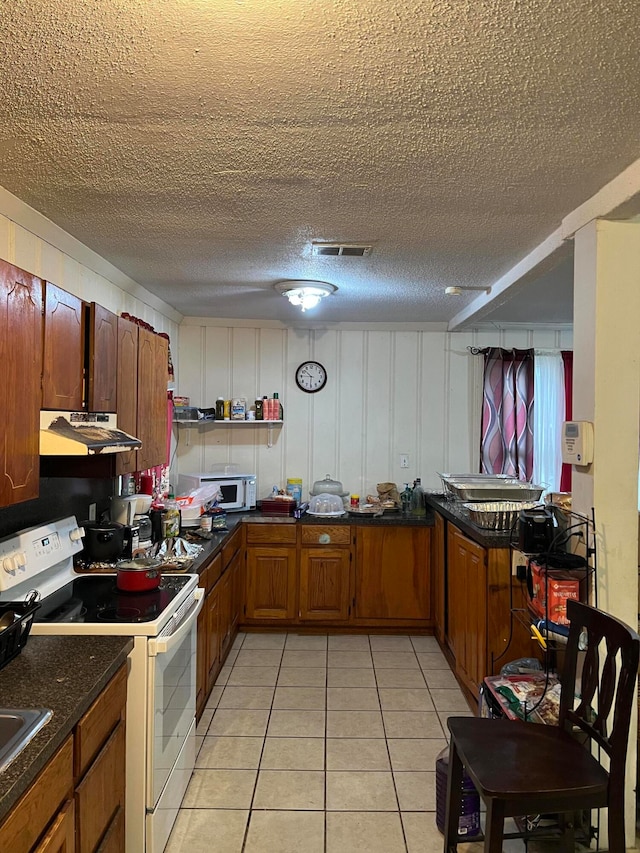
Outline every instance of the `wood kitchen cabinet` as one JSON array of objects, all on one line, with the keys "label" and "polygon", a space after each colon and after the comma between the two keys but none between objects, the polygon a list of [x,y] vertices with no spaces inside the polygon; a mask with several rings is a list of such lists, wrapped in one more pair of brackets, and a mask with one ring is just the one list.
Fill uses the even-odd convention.
[{"label": "wood kitchen cabinet", "polygon": [[301,546],[299,568],[299,617],[302,622],[330,621],[343,622],[349,618],[350,608],[351,528],[343,526],[310,526],[300,527]]},{"label": "wood kitchen cabinet", "polygon": [[433,599],[434,631],[436,637],[441,644],[445,645],[446,619],[446,575],[445,571],[446,549],[446,522],[439,513],[435,513],[434,527],[431,536],[431,564]]},{"label": "wood kitchen cabinet", "polygon": [[118,316],[94,302],[87,307],[88,338],[87,345],[87,411],[92,412],[117,412],[118,346]]},{"label": "wood kitchen cabinet", "polygon": [[296,618],[297,558],[296,543],[297,537],[295,524],[254,524],[248,523],[246,534],[246,567],[244,620],[292,621]]},{"label": "wood kitchen cabinet", "polygon": [[446,642],[455,660],[455,672],[461,682],[477,700],[482,679],[488,675],[497,674],[504,663],[522,657],[530,657],[534,652],[529,632],[526,627],[511,616],[512,593],[511,552],[508,547],[485,548],[462,533],[453,523],[447,521],[446,574],[446,599],[447,613]]},{"label": "wood kitchen cabinet", "polygon": [[0,373],[0,395],[3,400],[3,410],[0,419],[0,507],[34,499],[39,494],[39,417],[41,401],[42,339],[42,280],[0,260],[0,361],[3,369]]},{"label": "wood kitchen cabinet", "polygon": [[[117,391],[116,410],[118,427],[127,433],[136,437],[138,425],[137,420],[138,372],[138,325],[122,317],[117,317]],[[131,450],[124,452],[116,453],[116,474],[130,473],[138,470],[137,461],[138,450]]]},{"label": "wood kitchen cabinet", "polygon": [[392,621],[397,624],[410,623],[423,626],[432,625],[430,562],[430,527],[397,526],[356,527],[356,542],[354,576],[354,607],[353,616],[356,622],[385,625]]},{"label": "wood kitchen cabinet", "polygon": [[125,741],[126,683],[127,669],[126,663],[116,674],[79,722],[74,730],[9,814],[0,827],[0,849],[18,853],[120,853],[125,849],[124,801],[126,772]]},{"label": "wood kitchen cabinet", "polygon": [[42,410],[83,411],[84,404],[85,311],[83,301],[47,280],[44,289],[44,330],[42,388]]},{"label": "wood kitchen cabinet", "polygon": [[457,675],[477,698],[479,687],[486,673],[487,628],[486,624],[487,602],[487,550],[464,536],[455,527],[449,527],[448,542],[448,639],[451,650],[455,657]]},{"label": "wood kitchen cabinet", "polygon": [[168,369],[168,343],[166,339],[143,328],[138,328],[137,389],[137,422],[135,435],[142,443],[141,449],[137,451],[137,462],[138,470],[144,470],[167,462],[167,391]]},{"label": "wood kitchen cabinet", "polygon": [[196,719],[200,718],[220,670],[232,646],[237,630],[240,601],[238,590],[243,553],[242,546],[242,531],[239,527],[236,532],[221,550],[200,573],[200,586],[205,589],[205,601],[198,617],[197,631],[196,686]]}]

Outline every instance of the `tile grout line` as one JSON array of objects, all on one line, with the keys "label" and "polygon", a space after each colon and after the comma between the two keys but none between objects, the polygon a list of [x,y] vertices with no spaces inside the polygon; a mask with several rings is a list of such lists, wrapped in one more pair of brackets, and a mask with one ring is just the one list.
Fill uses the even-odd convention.
[{"label": "tile grout line", "polygon": [[264,732],[263,741],[256,771],[256,775],[249,807],[241,851],[245,851],[253,812],[253,807],[261,769],[261,765],[265,749],[268,730],[275,700],[275,696],[284,654],[288,632],[285,637],[281,652],[280,661],[276,675],[272,698],[266,725]]}]

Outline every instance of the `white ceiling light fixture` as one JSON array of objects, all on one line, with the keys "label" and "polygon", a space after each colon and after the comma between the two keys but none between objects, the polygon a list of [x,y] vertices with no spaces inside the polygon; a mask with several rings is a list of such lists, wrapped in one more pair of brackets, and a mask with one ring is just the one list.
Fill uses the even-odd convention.
[{"label": "white ceiling light fixture", "polygon": [[310,280],[287,280],[275,283],[275,288],[281,295],[286,296],[291,304],[295,306],[299,306],[303,312],[316,307],[323,298],[336,292],[339,289],[334,285],[325,282]]},{"label": "white ceiling light fixture", "polygon": [[488,294],[491,292],[491,287],[475,286],[450,286],[445,288],[445,294],[447,295],[458,296],[467,291],[482,291]]}]

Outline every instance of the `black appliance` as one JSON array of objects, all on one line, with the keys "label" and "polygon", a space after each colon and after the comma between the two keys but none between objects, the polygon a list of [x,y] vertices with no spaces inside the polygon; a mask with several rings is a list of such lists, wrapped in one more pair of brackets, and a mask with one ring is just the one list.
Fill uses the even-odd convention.
[{"label": "black appliance", "polygon": [[537,554],[544,553],[550,550],[556,533],[555,517],[551,509],[544,507],[520,510],[518,525],[518,544],[519,550],[526,554]]}]

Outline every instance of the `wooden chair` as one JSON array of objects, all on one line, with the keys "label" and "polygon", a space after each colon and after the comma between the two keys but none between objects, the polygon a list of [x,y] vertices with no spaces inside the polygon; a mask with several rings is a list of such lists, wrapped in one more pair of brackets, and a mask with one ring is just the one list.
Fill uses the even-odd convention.
[{"label": "wooden chair", "polygon": [[[485,853],[502,853],[503,838],[516,836],[504,833],[504,819],[508,817],[551,813],[560,814],[607,807],[610,853],[625,853],[624,805],[625,767],[631,712],[635,704],[635,686],[639,658],[640,640],[636,632],[615,618],[590,606],[569,599],[567,607],[570,628],[561,681],[561,696],[558,726],[508,720],[465,717],[449,718],[450,742],[444,849],[445,853],[455,852],[458,843],[471,840],[458,835],[463,767],[472,780],[487,808],[484,842]],[[581,634],[588,636],[581,673],[577,674]],[[566,849],[573,849],[572,821],[569,815],[565,840]],[[592,754],[591,743],[596,755],[608,756],[609,770]]]}]

